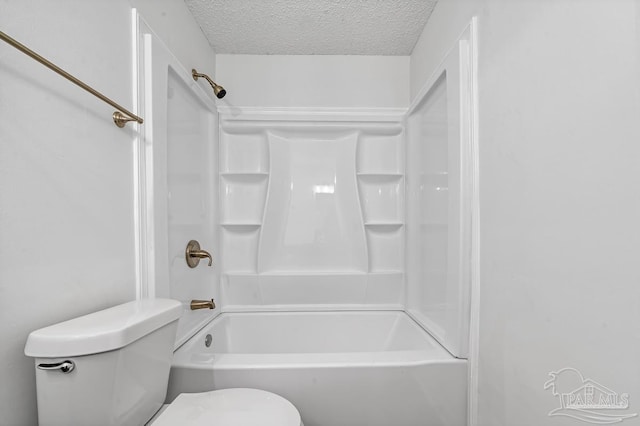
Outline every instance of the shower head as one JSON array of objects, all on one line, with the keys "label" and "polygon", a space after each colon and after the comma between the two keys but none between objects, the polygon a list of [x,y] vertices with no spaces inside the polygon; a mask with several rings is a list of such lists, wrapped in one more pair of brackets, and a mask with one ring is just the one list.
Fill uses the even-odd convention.
[{"label": "shower head", "polygon": [[226,94],[226,90],[223,87],[216,84],[213,89],[214,90],[214,94],[216,95],[218,99],[222,99]]},{"label": "shower head", "polygon": [[205,74],[199,73],[194,69],[192,69],[192,76],[195,81],[197,81],[199,77],[202,77],[206,79],[212,87],[214,92],[214,93],[218,99],[222,99],[226,94],[226,90],[221,86],[215,83],[210,77]]}]

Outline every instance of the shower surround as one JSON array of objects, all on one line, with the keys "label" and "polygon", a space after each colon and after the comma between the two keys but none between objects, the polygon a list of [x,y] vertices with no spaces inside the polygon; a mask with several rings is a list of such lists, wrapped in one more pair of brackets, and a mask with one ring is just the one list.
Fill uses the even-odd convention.
[{"label": "shower surround", "polygon": [[[387,59],[357,58],[347,61],[357,70],[340,71],[345,58],[219,58],[216,77],[230,92],[215,110],[216,133],[204,138],[203,159],[214,148],[213,177],[200,180],[215,183],[210,190],[202,186],[203,199],[191,198],[192,206],[215,204],[216,210],[193,218],[205,232],[209,224],[215,225],[214,270],[219,280],[216,312],[184,314],[202,329],[179,340],[171,373],[169,401],[178,393],[247,386],[270,390],[291,398],[308,426],[462,425],[466,423],[467,385],[468,287],[465,257],[470,247],[458,236],[466,232],[466,209],[457,207],[459,200],[466,200],[467,156],[468,114],[457,113],[468,106],[469,50],[461,40],[417,100],[409,107],[370,108],[351,105],[324,108],[313,103],[333,104],[318,91],[323,78],[346,93],[361,92],[364,100],[387,72],[409,69]],[[252,96],[277,102],[280,96],[291,97],[281,107],[259,102],[231,106],[229,98],[241,104]],[[190,80],[189,72],[168,64],[185,84]],[[172,288],[191,289],[187,278],[171,281]],[[181,146],[183,138],[167,138],[167,144]],[[459,273],[442,272],[445,264],[452,266]],[[171,261],[181,265],[176,246]],[[248,78],[254,70],[271,70]],[[371,77],[369,69],[382,70]],[[346,96],[340,102],[355,102]]]},{"label": "shower surround", "polygon": [[362,116],[346,113],[329,117],[319,112],[302,114],[281,112],[245,111],[241,114],[223,110],[220,114],[220,146],[222,241],[222,283],[225,311],[261,309],[310,309],[335,308],[401,309],[403,297],[404,200],[403,115],[397,113]]}]

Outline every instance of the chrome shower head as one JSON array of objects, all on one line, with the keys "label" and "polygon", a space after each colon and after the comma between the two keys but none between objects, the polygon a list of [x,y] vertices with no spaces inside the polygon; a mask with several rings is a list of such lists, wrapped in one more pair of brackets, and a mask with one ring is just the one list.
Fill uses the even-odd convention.
[{"label": "chrome shower head", "polygon": [[197,81],[199,77],[205,78],[209,83],[212,86],[214,93],[218,99],[222,99],[226,94],[226,90],[221,86],[215,83],[210,77],[205,74],[199,73],[194,69],[192,69],[192,76],[195,81]]}]

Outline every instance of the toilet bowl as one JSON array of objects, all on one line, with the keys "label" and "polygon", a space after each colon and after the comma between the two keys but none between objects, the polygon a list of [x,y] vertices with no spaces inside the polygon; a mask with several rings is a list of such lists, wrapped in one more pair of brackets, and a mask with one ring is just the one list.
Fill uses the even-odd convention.
[{"label": "toilet bowl", "polygon": [[167,426],[171,425],[198,426],[203,425],[232,426],[302,426],[299,411],[285,398],[264,390],[240,388],[181,394],[161,411],[166,395],[177,324],[183,307],[178,301],[165,299],[147,299],[127,303],[35,331],[28,336],[24,354],[35,359],[39,426],[92,426],[140,425]]},{"label": "toilet bowl", "polygon": [[199,393],[182,393],[156,418],[148,426],[172,426],[186,424],[190,426],[208,426],[214,425],[235,426],[302,426],[302,423],[298,411],[289,401],[276,394],[262,390],[241,388],[235,388]]}]

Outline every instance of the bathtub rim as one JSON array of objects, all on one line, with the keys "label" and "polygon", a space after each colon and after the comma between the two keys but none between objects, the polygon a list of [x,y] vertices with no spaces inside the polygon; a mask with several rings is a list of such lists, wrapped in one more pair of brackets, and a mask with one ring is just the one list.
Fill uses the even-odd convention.
[{"label": "bathtub rim", "polygon": [[[450,353],[418,322],[410,314],[403,310],[347,310],[341,309],[308,311],[310,310],[280,310],[224,311],[213,318],[174,351],[172,368],[192,368],[200,370],[231,370],[268,369],[272,368],[285,369],[310,368],[352,368],[414,366],[433,364],[450,364],[467,363],[468,359],[456,358]],[[285,352],[259,353],[200,353],[201,359],[194,362],[193,355],[198,353],[187,352],[187,344],[205,335],[215,323],[229,316],[250,316],[288,314],[332,314],[361,314],[386,313],[402,315],[433,347],[432,349],[388,351],[356,352],[323,352],[289,353]]]}]

